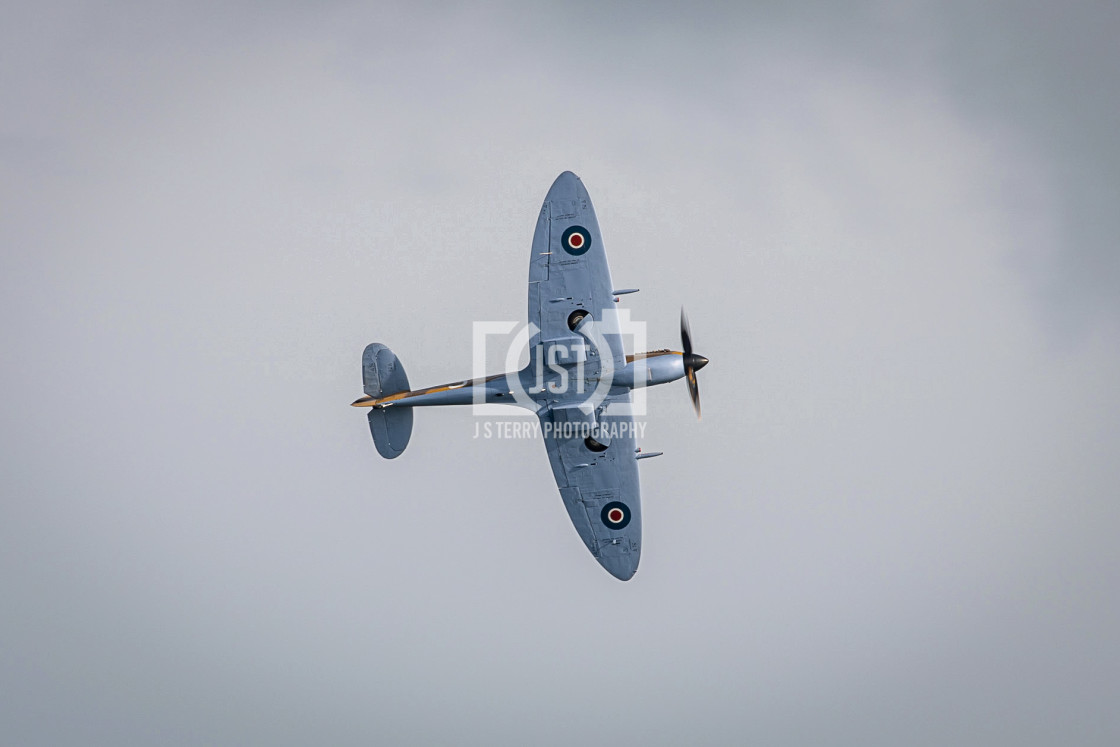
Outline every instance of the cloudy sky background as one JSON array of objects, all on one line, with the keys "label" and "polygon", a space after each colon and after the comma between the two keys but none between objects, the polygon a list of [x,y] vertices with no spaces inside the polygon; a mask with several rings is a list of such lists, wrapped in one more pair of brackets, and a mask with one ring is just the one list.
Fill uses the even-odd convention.
[{"label": "cloudy sky background", "polygon": [[[978,5],[918,3],[703,5],[600,3],[444,6],[69,3],[7,9],[0,37],[0,384],[0,730],[19,744],[689,743],[897,745],[1114,744],[1120,737],[1120,549],[1120,293],[1120,78],[1115,71],[1116,5],[989,2]],[[588,556],[567,520],[540,442],[477,440],[468,410],[421,410],[408,452],[393,463],[376,457],[363,414],[346,406],[361,393],[360,352],[372,340],[392,346],[419,387],[470,373],[472,320],[524,320],[529,242],[546,188],[566,168],[582,176],[595,202],[616,285],[643,288],[623,304],[650,324],[649,347],[676,346],[679,305],[688,307],[698,350],[713,361],[699,376],[706,416],[696,423],[683,383],[652,390],[645,446],[667,454],[642,464],[645,547],[638,576],[621,585]]]}]

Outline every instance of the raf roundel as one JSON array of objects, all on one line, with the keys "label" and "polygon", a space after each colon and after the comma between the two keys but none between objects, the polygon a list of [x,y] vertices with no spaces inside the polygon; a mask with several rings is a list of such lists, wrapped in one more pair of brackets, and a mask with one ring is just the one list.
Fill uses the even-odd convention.
[{"label": "raf roundel", "polygon": [[590,235],[586,228],[577,225],[570,227],[564,231],[561,238],[561,242],[564,250],[568,253],[575,256],[579,256],[587,252],[590,248],[592,243]]},{"label": "raf roundel", "polygon": [[620,530],[626,527],[630,521],[631,517],[630,509],[623,503],[615,501],[607,504],[602,508],[601,515],[601,519],[604,525],[611,529]]}]

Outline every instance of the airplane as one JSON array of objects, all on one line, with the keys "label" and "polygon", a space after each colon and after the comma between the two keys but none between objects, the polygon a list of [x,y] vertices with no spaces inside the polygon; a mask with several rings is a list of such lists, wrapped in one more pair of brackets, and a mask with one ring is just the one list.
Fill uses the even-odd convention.
[{"label": "airplane", "polygon": [[635,444],[636,431],[629,407],[633,388],[658,385],[685,378],[698,419],[701,413],[696,373],[710,361],[693,352],[690,329],[683,307],[681,317],[682,352],[665,349],[625,355],[616,304],[635,289],[614,289],[596,215],[586,188],[578,176],[566,170],[557,177],[545,197],[532,242],[528,282],[529,364],[520,370],[411,391],[402,363],[387,346],[374,342],[365,348],[362,359],[364,395],[351,405],[368,408],[368,423],[379,455],[390,460],[402,455],[411,437],[414,407],[495,403],[526,407],[536,412],[557,487],[572,523],[591,554],[614,577],[625,582],[635,575],[641,555],[641,511],[638,461],[662,453],[641,451]]}]

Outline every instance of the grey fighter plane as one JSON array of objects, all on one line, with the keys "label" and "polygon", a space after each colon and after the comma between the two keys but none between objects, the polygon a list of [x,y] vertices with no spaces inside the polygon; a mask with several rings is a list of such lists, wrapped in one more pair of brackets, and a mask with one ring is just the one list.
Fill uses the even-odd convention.
[{"label": "grey fighter plane", "polygon": [[613,287],[599,226],[586,188],[576,175],[565,171],[554,181],[544,201],[533,238],[529,269],[528,304],[530,364],[521,370],[412,391],[402,364],[388,347],[374,342],[365,348],[362,363],[365,395],[352,405],[369,408],[368,421],[376,449],[384,458],[395,459],[406,449],[412,431],[414,406],[502,403],[526,407],[536,412],[558,490],[575,529],[595,559],[617,579],[630,580],[638,567],[641,549],[641,514],[638,460],[660,454],[643,452],[636,446],[634,423],[630,408],[632,389],[686,379],[698,418],[700,409],[696,374],[709,360],[693,352],[688,322],[682,308],[681,323],[682,351],[660,350],[626,355],[615,305],[620,295],[636,291]]}]

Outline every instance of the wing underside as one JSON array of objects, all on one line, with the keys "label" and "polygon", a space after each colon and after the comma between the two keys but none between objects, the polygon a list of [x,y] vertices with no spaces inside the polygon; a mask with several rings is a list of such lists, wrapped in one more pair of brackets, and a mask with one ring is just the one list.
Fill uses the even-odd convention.
[{"label": "wing underside", "polygon": [[[629,394],[610,397],[603,414],[594,424],[593,444],[589,445],[581,416],[569,417],[568,408],[547,408],[538,413],[549,458],[560,493],[574,527],[592,555],[616,578],[627,580],[633,576],[639,563],[641,547],[641,502],[633,417],[629,415],[611,415],[610,410],[629,403]],[[604,450],[602,441],[610,441]]]},{"label": "wing underside", "polygon": [[614,309],[610,271],[595,211],[582,181],[570,172],[565,172],[556,179],[545,198],[534,235],[530,264],[528,298],[528,320],[539,330],[530,341],[531,348],[542,342],[569,338],[572,334],[570,322],[573,313],[589,313],[598,324],[598,332],[604,338],[616,365],[624,365],[624,356]]},{"label": "wing underside", "polygon": [[528,319],[535,329],[530,341],[531,360],[565,363],[568,383],[578,382],[578,391],[542,388],[535,397],[544,440],[556,482],[572,523],[592,555],[615,577],[627,581],[637,570],[641,548],[641,511],[633,418],[629,413],[629,391],[611,388],[610,369],[619,370],[626,364],[603,240],[591,200],[580,178],[566,171],[554,181],[542,205],[533,240],[528,289]]}]

